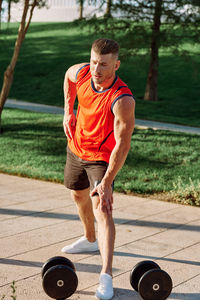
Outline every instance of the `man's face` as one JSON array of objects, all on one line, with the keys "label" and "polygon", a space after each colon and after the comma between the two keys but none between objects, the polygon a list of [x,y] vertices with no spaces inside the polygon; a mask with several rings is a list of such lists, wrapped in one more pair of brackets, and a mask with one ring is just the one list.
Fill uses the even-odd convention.
[{"label": "man's face", "polygon": [[113,79],[114,79],[116,70],[118,69],[120,65],[120,61],[118,60],[116,56],[110,53],[105,55],[97,54],[92,48],[91,52],[90,65],[90,69],[92,77],[94,84],[105,84]]}]

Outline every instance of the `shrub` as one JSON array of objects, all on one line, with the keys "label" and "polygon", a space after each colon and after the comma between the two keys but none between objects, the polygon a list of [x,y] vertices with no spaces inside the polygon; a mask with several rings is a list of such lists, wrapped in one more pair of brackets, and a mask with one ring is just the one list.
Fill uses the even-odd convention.
[{"label": "shrub", "polygon": [[173,183],[174,189],[174,190],[170,192],[170,194],[175,201],[182,204],[187,204],[191,205],[200,206],[200,182],[199,180],[193,181],[192,180],[190,177],[189,180],[186,184],[179,176],[177,182]]}]

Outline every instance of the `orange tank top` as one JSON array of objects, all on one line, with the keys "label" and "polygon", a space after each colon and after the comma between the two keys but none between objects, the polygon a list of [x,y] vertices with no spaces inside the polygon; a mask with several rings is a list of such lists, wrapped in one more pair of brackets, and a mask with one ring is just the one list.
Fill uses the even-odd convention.
[{"label": "orange tank top", "polygon": [[78,70],[76,77],[76,85],[78,101],[77,120],[76,127],[73,139],[68,140],[68,146],[73,153],[84,160],[93,161],[99,160],[109,162],[110,155],[116,143],[114,136],[114,116],[112,109],[117,100],[126,95],[133,97],[132,93],[126,84],[117,76],[116,77],[111,87],[101,92],[97,91],[94,86],[91,76],[90,69],[90,65],[88,63]]}]

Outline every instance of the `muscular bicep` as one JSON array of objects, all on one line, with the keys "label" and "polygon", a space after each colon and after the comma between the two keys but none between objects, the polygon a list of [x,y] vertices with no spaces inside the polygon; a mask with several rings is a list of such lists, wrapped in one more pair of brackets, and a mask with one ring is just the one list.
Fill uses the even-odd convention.
[{"label": "muscular bicep", "polygon": [[135,102],[133,98],[128,96],[125,96],[117,101],[114,106],[113,108],[113,112],[115,117],[114,122],[114,134],[117,145],[119,143],[124,145],[128,147],[130,146],[131,138],[134,129],[135,123]]}]

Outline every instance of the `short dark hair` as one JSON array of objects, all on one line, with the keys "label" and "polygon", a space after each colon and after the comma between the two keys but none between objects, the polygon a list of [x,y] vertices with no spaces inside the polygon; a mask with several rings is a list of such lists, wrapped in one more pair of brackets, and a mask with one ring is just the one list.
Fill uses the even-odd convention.
[{"label": "short dark hair", "polygon": [[113,40],[104,38],[100,38],[100,39],[95,40],[92,45],[92,49],[97,53],[102,55],[112,53],[112,54],[117,56],[118,58],[119,52],[119,46],[117,42]]}]

